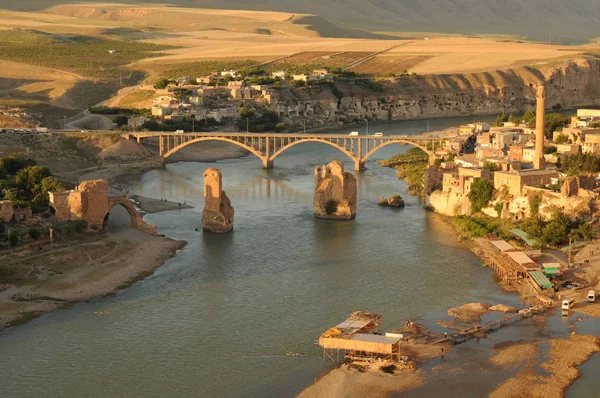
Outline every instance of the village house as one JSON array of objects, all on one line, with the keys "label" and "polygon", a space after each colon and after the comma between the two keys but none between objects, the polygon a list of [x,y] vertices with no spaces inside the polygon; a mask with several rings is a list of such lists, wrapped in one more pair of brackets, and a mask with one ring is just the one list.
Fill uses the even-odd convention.
[{"label": "village house", "polygon": [[164,106],[168,107],[176,104],[180,101],[176,98],[171,96],[160,96],[158,97],[153,99],[153,105],[156,106]]},{"label": "village house", "polygon": [[512,159],[518,161],[523,161],[523,157],[524,147],[515,145],[513,145],[509,147],[508,156]]},{"label": "village house", "polygon": [[477,145],[490,145],[491,143],[491,135],[488,131],[487,133],[483,133],[478,135],[476,139]]},{"label": "village house", "polygon": [[586,134],[582,146],[582,152],[585,153],[597,154],[600,153],[600,134]]},{"label": "village house", "polygon": [[238,75],[236,71],[231,70],[225,71],[226,70],[220,72],[220,74],[221,77],[230,77],[234,79],[237,78]]},{"label": "village house", "polygon": [[276,78],[278,78],[284,80],[287,78],[288,74],[286,71],[277,71],[271,73],[271,77]]},{"label": "village house", "polygon": [[445,145],[444,148],[447,152],[452,153],[459,153],[461,150],[463,145],[466,140],[466,138],[462,137],[454,137],[447,140]]},{"label": "village house", "polygon": [[580,145],[572,144],[557,144],[556,146],[558,155],[559,154],[568,155],[579,154],[581,151],[581,147]]},{"label": "village house", "polygon": [[476,130],[475,126],[471,125],[466,125],[468,126],[460,126],[458,129],[458,135],[465,135],[469,136],[474,134],[476,131]]},{"label": "village house", "polygon": [[469,194],[471,190],[471,185],[475,179],[471,176],[461,176],[457,173],[444,173],[443,176],[442,189],[444,193],[452,193],[458,196],[465,196]]},{"label": "village house", "polygon": [[509,193],[516,196],[521,195],[524,186],[537,186],[543,184],[550,184],[560,176],[559,172],[551,170],[547,170],[529,169],[530,170],[508,171],[498,171],[494,172],[494,189],[500,189],[506,187]]},{"label": "village house", "polygon": [[463,155],[458,157],[454,159],[455,164],[459,167],[463,167],[472,168],[476,167],[479,163],[475,154],[465,154]]},{"label": "village house", "polygon": [[129,118],[127,124],[128,129],[132,130],[140,128],[144,125],[143,124],[151,120],[150,118],[142,117],[135,117],[133,118]]},{"label": "village house", "polygon": [[484,160],[491,157],[503,157],[505,153],[501,150],[496,148],[491,148],[482,146],[478,146],[476,149],[475,156],[476,154],[476,159],[480,160]]},{"label": "village house", "polygon": [[203,97],[206,98],[214,98],[224,96],[229,96],[230,92],[227,88],[223,87],[216,86],[214,87],[202,87],[197,90],[198,95]]},{"label": "village house", "polygon": [[529,147],[524,147],[523,150],[523,154],[522,161],[528,163],[530,163],[534,161],[536,155],[535,148]]},{"label": "village house", "polygon": [[204,76],[202,77],[198,77],[196,78],[196,82],[199,84],[209,84],[211,81],[211,77],[209,76]]},{"label": "village house", "polygon": [[172,112],[171,108],[166,106],[152,106],[151,111],[152,116],[159,117],[164,117],[171,114]]}]

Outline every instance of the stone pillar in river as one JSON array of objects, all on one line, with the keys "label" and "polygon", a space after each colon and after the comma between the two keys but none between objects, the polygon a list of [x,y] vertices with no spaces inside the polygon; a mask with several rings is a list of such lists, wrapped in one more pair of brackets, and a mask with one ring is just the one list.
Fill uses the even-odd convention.
[{"label": "stone pillar in river", "polygon": [[210,168],[205,170],[204,175],[204,190],[205,206],[203,211],[202,220],[203,230],[215,233],[225,233],[230,232],[233,228],[234,210],[229,199],[226,194],[222,189],[222,176],[220,170],[215,168]]},{"label": "stone pillar in river", "polygon": [[315,189],[313,206],[315,217],[326,219],[350,220],[355,218],[356,214],[357,183],[355,176],[351,173],[344,170],[343,164],[339,161],[335,160],[325,166],[315,168]]}]

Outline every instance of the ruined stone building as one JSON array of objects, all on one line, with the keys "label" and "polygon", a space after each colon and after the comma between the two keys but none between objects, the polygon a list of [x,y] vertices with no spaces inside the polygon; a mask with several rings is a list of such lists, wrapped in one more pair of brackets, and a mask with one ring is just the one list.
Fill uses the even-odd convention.
[{"label": "ruined stone building", "polygon": [[205,169],[204,176],[204,190],[205,206],[203,211],[202,220],[203,230],[215,233],[226,233],[232,231],[234,218],[234,210],[229,199],[226,194],[222,189],[222,175],[219,169],[213,168]]},{"label": "ruined stone building", "polygon": [[14,210],[13,205],[11,201],[0,201],[0,220],[1,220],[8,223],[9,222],[13,219],[14,214]]},{"label": "ruined stone building", "polygon": [[352,173],[345,171],[341,161],[335,160],[325,166],[315,168],[315,191],[313,205],[315,216],[319,218],[346,220],[354,219],[356,215],[357,185],[355,176]]}]

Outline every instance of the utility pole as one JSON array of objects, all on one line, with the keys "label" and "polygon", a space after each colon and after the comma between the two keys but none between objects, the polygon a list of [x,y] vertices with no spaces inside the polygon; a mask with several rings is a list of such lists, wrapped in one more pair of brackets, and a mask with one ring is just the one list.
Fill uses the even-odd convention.
[{"label": "utility pole", "polygon": [[572,244],[572,238],[573,237],[569,236],[569,244],[568,261],[568,268],[572,267],[571,266]]},{"label": "utility pole", "polygon": [[249,118],[248,117],[246,118],[247,124],[247,133],[249,133]]},{"label": "utility pole", "polygon": [[66,115],[64,115],[63,118],[63,130],[66,130]]},{"label": "utility pole", "polygon": [[369,135],[369,124],[368,119],[365,119],[366,123],[366,135]]},{"label": "utility pole", "polygon": [[305,135],[306,133],[306,131],[305,120],[303,120],[303,131]]}]

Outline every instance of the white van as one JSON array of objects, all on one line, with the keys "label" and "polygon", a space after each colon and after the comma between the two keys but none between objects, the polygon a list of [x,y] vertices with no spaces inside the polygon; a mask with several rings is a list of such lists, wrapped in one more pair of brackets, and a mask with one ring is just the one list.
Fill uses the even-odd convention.
[{"label": "white van", "polygon": [[374,136],[377,137],[382,137],[383,135],[383,133],[381,132],[378,132],[374,133]]},{"label": "white van", "polygon": [[587,297],[587,301],[592,303],[595,302],[596,296],[596,292],[594,290],[590,290],[588,293]]},{"label": "white van", "polygon": [[572,308],[575,304],[575,300],[573,298],[569,298],[562,301],[562,307],[560,307],[564,310],[568,310]]},{"label": "white van", "polygon": [[175,133],[178,134],[183,134],[184,132],[184,130],[176,130]]},{"label": "white van", "polygon": [[355,131],[354,132],[350,132],[349,135],[350,136],[358,136],[359,134],[359,132]]}]

